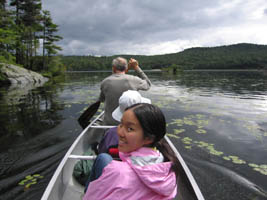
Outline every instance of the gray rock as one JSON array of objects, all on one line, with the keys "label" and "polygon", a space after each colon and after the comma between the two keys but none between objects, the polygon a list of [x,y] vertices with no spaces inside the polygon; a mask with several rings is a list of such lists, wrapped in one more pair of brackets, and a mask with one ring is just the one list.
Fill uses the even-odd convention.
[{"label": "gray rock", "polygon": [[12,87],[23,87],[29,84],[36,86],[40,86],[42,85],[49,80],[48,78],[44,77],[40,74],[37,73],[30,70],[25,69],[21,67],[9,64],[0,63],[2,66],[0,69],[0,73],[2,73],[7,79]]}]

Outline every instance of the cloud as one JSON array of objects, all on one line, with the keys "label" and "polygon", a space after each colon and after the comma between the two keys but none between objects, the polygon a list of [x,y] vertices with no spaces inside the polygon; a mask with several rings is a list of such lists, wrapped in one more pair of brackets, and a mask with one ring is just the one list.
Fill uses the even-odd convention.
[{"label": "cloud", "polygon": [[[227,44],[236,43],[240,41],[254,43],[267,42],[260,32],[266,33],[265,25],[266,17],[266,9],[262,8],[265,0],[217,0],[219,1],[209,0],[204,1],[196,0],[156,0],[158,1],[150,0],[100,0],[96,1],[90,0],[78,0],[74,1],[70,0],[43,0],[44,9],[50,10],[54,21],[60,28],[59,34],[64,38],[59,44],[65,50],[61,53],[71,55],[83,55],[92,54],[101,55],[128,54],[141,54],[150,55],[177,52],[189,47],[198,46],[215,46]],[[249,30],[252,25],[255,29],[254,32]]]}]

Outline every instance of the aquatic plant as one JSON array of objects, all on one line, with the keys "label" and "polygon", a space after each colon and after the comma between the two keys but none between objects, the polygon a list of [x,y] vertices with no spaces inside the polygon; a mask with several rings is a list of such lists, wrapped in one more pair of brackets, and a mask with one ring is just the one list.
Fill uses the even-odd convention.
[{"label": "aquatic plant", "polygon": [[179,134],[186,131],[184,130],[186,129],[174,129],[174,134]]},{"label": "aquatic plant", "polygon": [[167,133],[166,135],[169,137],[171,137],[179,139],[180,137],[174,134]]},{"label": "aquatic plant", "polygon": [[200,134],[205,134],[207,131],[203,129],[197,129],[196,132]]},{"label": "aquatic plant", "polygon": [[223,159],[230,161],[231,161],[236,164],[246,164],[246,161],[243,160],[238,158],[237,156],[224,156]]},{"label": "aquatic plant", "polygon": [[247,164],[254,169],[253,170],[257,171],[264,175],[267,175],[267,165],[265,164],[259,165],[251,163]]},{"label": "aquatic plant", "polygon": [[18,185],[23,186],[24,186],[24,191],[28,190],[29,189],[31,185],[33,185],[37,184],[38,180],[38,179],[42,179],[44,177],[39,174],[35,174],[33,175],[28,175],[24,178],[26,179],[21,180],[18,184]]},{"label": "aquatic plant", "polygon": [[[248,162],[242,159],[237,156],[231,155],[227,156],[224,152],[216,150],[213,144],[208,143],[203,141],[195,141],[191,138],[187,136],[182,138],[182,133],[186,133],[186,126],[194,126],[198,128],[194,131],[199,134],[206,134],[207,132],[204,127],[208,126],[210,118],[208,119],[206,115],[200,114],[192,115],[192,114],[185,117],[176,119],[172,119],[172,121],[167,126],[174,125],[178,127],[184,127],[177,129],[173,128],[173,133],[166,134],[173,138],[180,139],[183,143],[185,149],[190,150],[195,146],[206,150],[210,154],[221,157],[225,160],[233,163],[234,164],[244,165]],[[244,127],[258,139],[260,139],[265,136],[267,136],[267,131],[260,129],[259,125],[255,124],[251,125],[248,121],[244,121],[247,123],[243,123],[242,119],[239,119],[242,123]],[[267,164],[256,165],[258,164],[249,163],[248,166],[254,168],[252,169],[264,175],[267,175]],[[218,119],[222,123],[232,123],[231,121],[222,119]]]},{"label": "aquatic plant", "polygon": [[184,137],[182,140],[183,143],[186,144],[191,144],[192,143],[192,139],[188,137]]},{"label": "aquatic plant", "polygon": [[172,108],[171,104],[175,102],[173,99],[167,99],[165,96],[164,100],[155,100],[154,99],[153,104],[158,106],[160,108],[168,109],[172,109]]},{"label": "aquatic plant", "polygon": [[[195,141],[192,139],[188,137],[185,137],[180,140],[185,144],[184,148],[187,149],[191,150],[193,146],[194,143],[195,145],[196,143],[197,147],[206,149],[211,154],[217,156],[222,156],[224,157],[221,157],[225,160],[230,161],[235,164],[244,164],[248,163],[246,161],[241,159],[237,156],[230,155],[230,156],[223,156],[224,152],[216,150],[214,147],[214,144],[212,144],[202,141]],[[267,175],[267,166],[266,164],[256,165],[258,164],[249,163],[248,166],[254,168],[252,169],[264,175]]]}]

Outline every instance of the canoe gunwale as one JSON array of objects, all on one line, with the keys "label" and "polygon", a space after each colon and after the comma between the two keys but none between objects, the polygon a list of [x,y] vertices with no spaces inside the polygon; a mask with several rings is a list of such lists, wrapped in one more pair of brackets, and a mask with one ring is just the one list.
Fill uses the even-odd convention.
[{"label": "canoe gunwale", "polygon": [[53,175],[45,190],[41,199],[42,200],[47,200],[49,197],[55,183],[63,168],[65,164],[69,158],[71,154],[71,153],[74,149],[80,140],[83,136],[93,124],[95,124],[96,121],[99,120],[104,113],[104,111],[102,111],[85,129],[82,132],[75,140],[74,142],[69,149],[61,161]]},{"label": "canoe gunwale", "polygon": [[[85,138],[83,138],[89,130],[90,129],[108,129],[116,126],[103,126],[96,123],[99,119],[100,120],[104,113],[104,111],[103,111],[85,128],[75,140],[61,161],[53,175],[42,196],[41,200],[46,200],[51,199],[51,195],[53,195],[53,188],[55,187],[54,191],[61,190],[60,193],[61,192],[65,193],[65,189],[58,188],[56,183],[58,179],[62,178],[62,174],[61,174],[64,169],[64,165],[68,165],[67,163],[68,161],[80,159],[81,160],[92,160],[96,158],[96,156],[93,156],[75,155],[81,153],[79,152],[74,153],[75,148],[79,147],[78,143],[84,139]],[[184,197],[182,193],[174,199],[185,200],[189,199],[198,200],[205,200],[200,190],[198,185],[193,176],[187,165],[178,151],[174,145],[171,141],[167,136],[164,136],[164,139],[176,156],[181,166],[181,180],[187,182],[186,187],[192,196],[188,199],[186,194]],[[62,197],[57,197],[56,199],[60,199]],[[178,188],[182,185],[178,184]],[[53,200],[56,198],[52,197]],[[177,182],[178,183],[178,179]]]},{"label": "canoe gunwale", "polygon": [[[205,200],[203,196],[201,191],[200,191],[199,187],[187,165],[181,155],[173,144],[167,136],[164,136],[164,138],[171,148],[173,152],[174,152],[180,163],[190,183],[195,193],[198,200]],[[179,185],[178,186],[179,188]]]}]

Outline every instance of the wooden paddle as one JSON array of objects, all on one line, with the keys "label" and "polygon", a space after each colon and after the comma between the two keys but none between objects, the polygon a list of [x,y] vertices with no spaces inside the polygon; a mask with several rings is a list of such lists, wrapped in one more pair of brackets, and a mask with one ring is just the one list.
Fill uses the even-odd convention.
[{"label": "wooden paddle", "polygon": [[98,101],[94,103],[89,106],[82,114],[78,119],[79,124],[80,124],[83,129],[87,127],[89,125],[90,121],[90,120],[94,115],[97,111],[99,107],[101,102],[99,101]]}]

